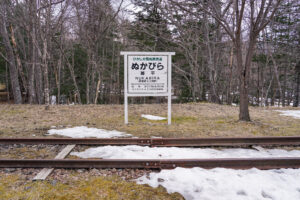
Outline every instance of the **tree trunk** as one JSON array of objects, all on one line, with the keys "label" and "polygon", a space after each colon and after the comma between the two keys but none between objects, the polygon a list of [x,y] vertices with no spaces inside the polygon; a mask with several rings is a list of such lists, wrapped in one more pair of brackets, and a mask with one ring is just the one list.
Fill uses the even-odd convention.
[{"label": "tree trunk", "polygon": [[246,82],[246,78],[242,75],[242,77],[240,74],[240,86],[239,90],[240,94],[240,103],[239,110],[240,108],[239,116],[239,120],[244,121],[250,121],[250,118],[248,106],[248,86]]},{"label": "tree trunk", "polygon": [[19,73],[20,79],[21,77],[21,82],[23,86],[24,90],[24,92],[27,96],[27,83],[23,70],[20,57],[19,54],[16,41],[14,33],[14,30],[11,24],[10,26],[11,36],[12,48],[14,52],[15,57],[16,59],[17,69]]},{"label": "tree trunk", "polygon": [[40,63],[36,63],[35,70],[35,72],[34,76],[35,74],[36,91],[38,102],[39,104],[43,104],[44,102],[43,84],[43,80],[42,75],[41,65]]},{"label": "tree trunk", "polygon": [[231,92],[232,82],[233,66],[233,48],[231,48],[230,56],[229,65],[230,70],[228,84],[227,93],[226,97],[227,105],[231,105],[232,103],[232,97]]},{"label": "tree trunk", "polygon": [[61,70],[62,62],[62,58],[61,54],[60,54],[58,62],[57,70],[55,74],[56,78],[57,92],[57,104],[60,104],[60,98],[61,82]]},{"label": "tree trunk", "polygon": [[36,16],[36,1],[30,1],[29,9],[31,13],[30,18],[31,16],[30,25],[31,26],[30,28],[31,34],[28,35],[32,36],[30,38],[31,58],[32,65],[29,67],[28,76],[28,90],[29,104],[35,104],[37,99],[36,100],[36,95],[34,83],[35,71],[36,61],[36,57],[37,53],[36,52],[36,48],[35,44],[37,44],[36,39],[36,26],[35,22]]},{"label": "tree trunk", "polygon": [[95,97],[94,102],[94,104],[97,104],[98,96],[99,96],[100,82],[101,84],[100,79],[100,75],[99,75],[97,84]]},{"label": "tree trunk", "polygon": [[216,89],[216,78],[217,74],[215,66],[216,66],[215,64],[216,60],[214,60],[213,51],[212,45],[210,39],[210,34],[208,21],[206,15],[204,15],[205,19],[206,19],[205,28],[205,34],[207,45],[206,43],[207,51],[208,55],[207,62],[209,73],[210,88],[209,89],[210,92],[209,101],[215,103],[221,103],[218,95]]},{"label": "tree trunk", "polygon": [[6,21],[4,16],[1,13],[0,18],[0,32],[2,36],[2,41],[3,41],[6,52],[7,57],[9,61],[9,69],[11,84],[14,98],[14,102],[17,104],[21,104],[22,103],[22,99],[20,86],[18,76],[18,71],[16,65],[15,58],[13,53],[13,49],[10,42],[8,34]]},{"label": "tree trunk", "polygon": [[271,52],[270,51],[270,56],[273,63],[274,71],[277,83],[277,85],[279,93],[280,96],[278,100],[279,101],[278,103],[278,107],[280,104],[280,102],[283,95],[282,94],[282,89],[279,77],[281,75],[279,75],[277,63],[273,56]]},{"label": "tree trunk", "polygon": [[50,95],[49,94],[49,88],[48,71],[47,54],[48,53],[47,50],[47,41],[48,40],[44,39],[43,44],[43,70],[44,74],[43,72],[44,78],[44,96],[46,108],[49,106]]},{"label": "tree trunk", "polygon": [[29,67],[28,78],[28,89],[29,95],[28,93],[29,100],[29,104],[35,104],[36,102],[36,96],[34,84],[34,79],[35,65],[33,62],[30,68]]},{"label": "tree trunk", "polygon": [[297,107],[299,106],[300,90],[300,62],[298,62],[295,68],[296,76],[296,81],[295,94],[295,98],[294,102],[293,107]]},{"label": "tree trunk", "polygon": [[251,61],[249,57],[252,59],[253,45],[252,41],[249,41],[249,46],[246,59],[244,65],[243,62],[242,47],[241,40],[238,38],[236,42],[236,56],[237,64],[239,75],[239,87],[240,99],[239,110],[240,108],[239,116],[239,120],[244,121],[250,121],[250,118],[248,104],[248,91],[249,77],[250,67]]},{"label": "tree trunk", "polygon": [[67,64],[69,68],[72,78],[74,85],[76,91],[75,91],[78,101],[79,104],[82,104],[81,97],[78,85],[76,79],[74,69],[75,62],[74,57],[74,52],[72,55],[72,64],[71,66],[68,60],[67,61],[68,63]]},{"label": "tree trunk", "polygon": [[284,70],[284,79],[283,88],[282,105],[284,108],[286,105],[286,95],[287,81],[287,67],[285,67]]},{"label": "tree trunk", "polygon": [[90,104],[90,65],[92,64],[88,63],[88,68],[86,74],[86,103],[89,104]]},{"label": "tree trunk", "polygon": [[[116,89],[118,97],[117,98],[117,102],[115,103],[120,104],[121,100],[121,95],[122,97],[121,93],[120,80],[120,71],[119,71],[121,66],[120,65],[120,61],[121,57],[120,59],[120,54],[117,54],[117,78],[116,82],[117,86],[116,85],[117,91]],[[118,44],[118,52],[120,52],[120,47]]]},{"label": "tree trunk", "polygon": [[6,79],[6,84],[7,96],[7,100],[9,103],[10,98],[9,85],[8,70],[8,64],[9,63],[5,62],[6,76],[5,75]]}]

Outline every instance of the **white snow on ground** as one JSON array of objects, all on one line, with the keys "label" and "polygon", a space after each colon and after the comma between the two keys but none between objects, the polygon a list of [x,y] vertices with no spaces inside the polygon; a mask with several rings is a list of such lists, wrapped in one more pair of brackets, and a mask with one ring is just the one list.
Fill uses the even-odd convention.
[{"label": "white snow on ground", "polygon": [[116,159],[166,159],[203,158],[234,158],[265,157],[300,157],[300,150],[294,150],[290,151],[278,149],[265,149],[265,151],[259,151],[251,149],[244,149],[240,148],[236,149],[227,149],[219,150],[208,148],[189,148],[167,147],[148,147],[132,145],[126,146],[104,146],[86,149],[85,151],[81,152],[72,152],[71,155],[75,155],[84,158],[93,158]]},{"label": "white snow on ground", "polygon": [[114,130],[110,131],[102,129],[93,128],[89,128],[84,126],[81,126],[77,127],[61,129],[52,129],[48,130],[48,134],[51,135],[60,135],[75,138],[85,138],[89,137],[102,138],[124,137],[133,136],[130,134],[126,134],[128,133],[121,132]]},{"label": "white snow on ground", "polygon": [[148,184],[153,187],[161,185],[166,188],[169,193],[178,192],[184,196],[188,200],[270,200],[296,200],[300,199],[300,169],[289,169],[267,170],[259,170],[254,168],[247,170],[238,170],[219,168],[208,170],[200,168],[194,168],[190,169],[182,168],[177,168],[173,170],[163,170],[158,173],[151,173],[148,177],[144,176],[136,180],[138,184]]},{"label": "white snow on ground", "polygon": [[279,115],[289,116],[299,119],[300,119],[300,110],[275,110],[277,111],[283,113]]},{"label": "white snow on ground", "polygon": [[[293,200],[300,199],[300,169],[259,170],[258,169],[242,170],[237,170],[218,168],[208,170],[200,168],[184,169],[186,168],[177,168],[173,170],[163,170],[158,173],[152,173],[148,176],[144,176],[136,180],[138,184],[148,184],[153,187],[160,185],[166,188],[169,193],[178,192],[184,196],[188,200],[265,200],[269,199],[278,200]],[[208,148],[188,148],[166,147],[146,147],[132,145],[128,146],[106,146],[86,149],[84,152],[74,152],[70,154],[85,158],[123,159],[161,159],[165,158],[169,159],[190,158],[228,158],[233,157],[237,158],[258,157],[300,157],[300,150],[294,150],[290,151],[278,149],[264,149],[260,151],[249,149],[225,149],[219,150]]]},{"label": "white snow on ground", "polygon": [[142,114],[141,117],[151,120],[164,120],[167,118],[158,116],[150,115],[146,115]]}]

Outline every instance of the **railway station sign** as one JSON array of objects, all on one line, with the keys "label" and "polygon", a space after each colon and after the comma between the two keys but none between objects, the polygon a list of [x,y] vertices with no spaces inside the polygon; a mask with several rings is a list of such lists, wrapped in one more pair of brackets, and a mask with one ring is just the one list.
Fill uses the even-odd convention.
[{"label": "railway station sign", "polygon": [[121,55],[124,55],[124,94],[125,116],[125,124],[128,124],[128,97],[151,96],[168,96],[168,124],[171,124],[171,75],[172,71],[171,64],[171,56],[176,54],[173,52],[121,52]]},{"label": "railway station sign", "polygon": [[128,55],[128,93],[133,94],[148,94],[150,95],[160,93],[168,93],[168,56],[140,56]]}]

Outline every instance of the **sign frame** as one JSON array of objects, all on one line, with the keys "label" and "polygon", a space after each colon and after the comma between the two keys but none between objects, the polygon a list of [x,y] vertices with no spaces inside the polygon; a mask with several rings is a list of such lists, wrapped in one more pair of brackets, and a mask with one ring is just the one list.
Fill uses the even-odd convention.
[{"label": "sign frame", "polygon": [[[172,55],[175,55],[175,52],[142,52],[126,51],[122,51],[121,50],[120,55],[124,55],[124,116],[124,120],[125,124],[128,124],[128,97],[133,97],[160,96],[167,96],[168,98],[168,125],[171,125],[171,108],[172,88],[172,80],[171,82],[172,74]],[[129,93],[128,86],[128,57],[131,56],[167,56],[167,92],[161,93]]]}]

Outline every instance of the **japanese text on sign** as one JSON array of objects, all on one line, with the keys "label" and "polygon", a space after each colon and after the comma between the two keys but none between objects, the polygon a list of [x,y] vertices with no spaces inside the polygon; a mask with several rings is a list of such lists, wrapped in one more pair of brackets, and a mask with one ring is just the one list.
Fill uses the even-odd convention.
[{"label": "japanese text on sign", "polygon": [[128,93],[145,93],[143,94],[152,93],[168,93],[168,60],[167,56],[133,56],[129,55],[128,58]]}]

